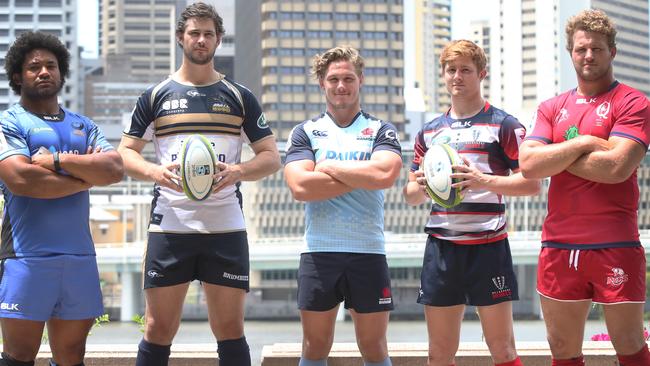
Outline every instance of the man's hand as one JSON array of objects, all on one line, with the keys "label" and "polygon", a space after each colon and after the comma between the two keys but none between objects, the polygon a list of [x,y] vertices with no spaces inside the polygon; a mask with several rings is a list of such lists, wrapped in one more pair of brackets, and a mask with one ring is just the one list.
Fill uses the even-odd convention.
[{"label": "man's hand", "polygon": [[228,164],[221,162],[217,162],[216,167],[218,171],[214,176],[214,180],[212,193],[216,193],[220,191],[227,186],[236,184],[241,180],[242,174],[241,167],[237,164]]},{"label": "man's hand", "polygon": [[175,173],[181,166],[177,163],[169,163],[165,165],[156,165],[152,168],[148,174],[148,176],[160,186],[166,187],[178,192],[183,192],[181,185],[179,184],[181,180],[180,176]]},{"label": "man's hand", "polygon": [[464,165],[453,165],[452,168],[454,172],[450,175],[452,179],[460,179],[462,181],[452,184],[452,188],[461,188],[461,192],[464,192],[469,189],[488,189],[491,178],[491,176],[483,173],[479,170],[464,157],[463,156]]},{"label": "man's hand", "polygon": [[420,169],[412,173],[414,174],[415,181],[418,185],[420,189],[421,190],[426,193],[426,185],[427,183],[424,171]]}]

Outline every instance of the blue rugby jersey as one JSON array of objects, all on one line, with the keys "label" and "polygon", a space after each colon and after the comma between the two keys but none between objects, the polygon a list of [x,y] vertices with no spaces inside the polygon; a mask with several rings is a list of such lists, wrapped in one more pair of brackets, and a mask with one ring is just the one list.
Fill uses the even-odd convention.
[{"label": "blue rugby jersey", "polygon": [[[340,252],[385,254],[384,241],[384,190],[374,190],[356,189],[343,195],[326,200],[305,202],[305,246],[302,252]],[[324,113],[314,119],[306,121],[295,127],[289,136],[285,163],[301,160],[312,160],[317,163],[326,159],[345,160],[369,160],[373,152],[383,150],[390,150],[401,156],[401,150],[397,137],[397,130],[392,124],[381,121],[361,111],[349,126],[342,128],[337,125],[328,113]]]},{"label": "blue rugby jersey", "polygon": [[[58,254],[91,255],[95,254],[89,226],[89,195],[87,191],[56,199],[40,199],[15,195],[0,180],[0,187],[5,198],[4,215],[2,226],[2,244],[0,248],[0,258],[39,256]],[[88,146],[96,147],[100,145],[103,151],[113,150],[97,126],[88,118],[63,109],[63,120],[46,120],[25,110],[20,104],[15,104],[0,115],[0,161],[14,155],[33,156],[43,147],[51,152],[85,154]]]}]

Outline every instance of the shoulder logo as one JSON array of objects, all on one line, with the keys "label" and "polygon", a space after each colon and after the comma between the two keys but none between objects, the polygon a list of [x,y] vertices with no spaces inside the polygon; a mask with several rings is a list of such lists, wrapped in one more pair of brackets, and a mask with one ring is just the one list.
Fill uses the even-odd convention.
[{"label": "shoulder logo", "polygon": [[555,118],[555,125],[558,125],[569,118],[569,114],[567,110],[568,109],[562,108],[559,113]]},{"label": "shoulder logo", "polygon": [[262,113],[259,117],[257,121],[257,126],[262,129],[269,128],[269,126],[265,117],[264,113]]}]

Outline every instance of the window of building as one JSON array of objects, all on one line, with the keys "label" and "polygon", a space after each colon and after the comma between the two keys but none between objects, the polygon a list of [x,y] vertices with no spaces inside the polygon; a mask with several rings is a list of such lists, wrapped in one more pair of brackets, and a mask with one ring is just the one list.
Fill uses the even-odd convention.
[{"label": "window of building", "polygon": [[31,14],[15,14],[14,16],[14,20],[18,22],[31,22],[33,19],[33,15]]},{"label": "window of building", "polygon": [[38,18],[39,22],[61,22],[62,20],[62,16],[59,14],[40,14]]},{"label": "window of building", "polygon": [[62,5],[62,1],[60,0],[39,0],[39,6],[44,7],[61,7]]}]

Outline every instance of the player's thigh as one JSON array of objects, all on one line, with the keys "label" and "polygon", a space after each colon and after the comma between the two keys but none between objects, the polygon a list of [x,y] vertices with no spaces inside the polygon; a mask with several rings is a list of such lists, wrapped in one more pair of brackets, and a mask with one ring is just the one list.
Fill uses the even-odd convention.
[{"label": "player's thigh", "polygon": [[323,252],[301,253],[298,274],[298,306],[300,310],[319,312],[323,312],[331,310],[336,307],[344,298],[343,290],[340,285],[345,272],[345,263],[349,254],[347,253]]},{"label": "player's thigh", "polygon": [[513,328],[512,307],[512,302],[508,301],[488,306],[481,306],[477,307],[485,340],[492,354],[495,363],[501,363],[513,360],[516,356],[515,345],[515,340]]},{"label": "player's thigh", "polygon": [[369,254],[349,253],[346,261],[344,278],[345,282],[343,289],[345,300],[345,308],[353,309],[358,313],[363,314],[389,311],[394,309],[391,288],[390,275],[385,255],[381,254]]},{"label": "player's thigh", "polygon": [[461,323],[464,315],[465,305],[445,306],[430,306],[426,305],[424,309],[429,341],[429,355],[439,355],[444,358],[452,358],[459,347]]},{"label": "player's thigh", "polygon": [[203,282],[203,287],[206,297],[208,309],[208,315],[211,328],[217,340],[237,339],[242,337],[244,333],[244,307],[246,294],[246,290],[239,288],[210,284]]},{"label": "player's thigh", "polygon": [[644,303],[621,303],[623,304],[604,305],[603,308],[607,329],[614,347],[619,354],[629,355],[637,352],[645,343],[643,328],[643,323]]},{"label": "player's thigh", "polygon": [[164,338],[168,338],[171,335],[175,334],[179,326],[182,313],[182,309],[185,298],[190,282],[172,286],[149,288],[145,290],[145,336],[149,333],[160,333],[164,334]]},{"label": "player's thigh", "polygon": [[7,353],[12,357],[18,360],[25,361],[29,361],[35,359],[41,343],[45,322],[10,318],[2,318],[0,321],[2,332],[2,342],[3,352]]},{"label": "player's thigh", "polygon": [[581,354],[582,345],[586,320],[591,306],[591,301],[560,301],[548,298],[542,295],[540,297],[540,303],[547,331],[547,336],[554,358],[561,359],[566,359],[576,357]]},{"label": "player's thigh", "polygon": [[300,314],[303,333],[303,356],[311,360],[318,360],[327,357],[333,343],[336,319],[338,311],[340,305],[336,305],[331,309],[324,311],[317,311],[301,310]]},{"label": "player's thigh", "polygon": [[386,336],[389,319],[389,311],[384,311],[368,313],[360,313],[351,309],[350,312],[354,324],[356,337],[360,346],[364,344],[381,344],[385,346],[386,342]]},{"label": "player's thigh", "polygon": [[48,335],[48,339],[54,360],[59,364],[71,364],[75,365],[82,362],[85,351],[85,345],[88,334],[94,322],[94,318],[79,320],[65,320],[53,318],[47,322]]},{"label": "player's thigh", "polygon": [[52,313],[52,318],[67,320],[80,320],[93,319],[104,314],[102,295],[96,258],[95,256],[87,256],[67,255],[61,257],[64,264],[59,299]]}]

